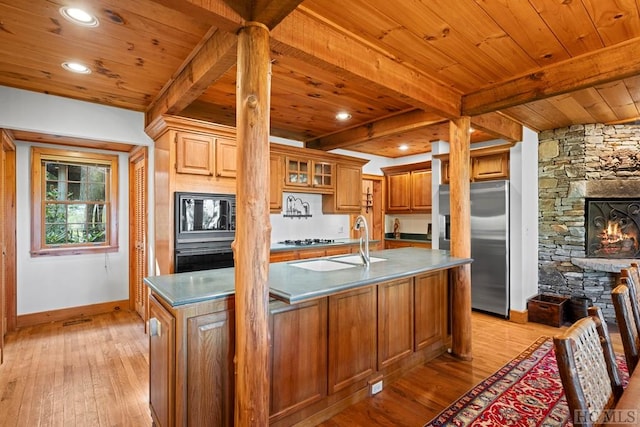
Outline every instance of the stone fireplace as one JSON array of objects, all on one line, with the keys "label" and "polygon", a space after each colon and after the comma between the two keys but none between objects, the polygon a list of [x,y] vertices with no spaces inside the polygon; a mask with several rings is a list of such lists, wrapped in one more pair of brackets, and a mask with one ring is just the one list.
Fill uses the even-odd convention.
[{"label": "stone fireplace", "polygon": [[574,297],[586,297],[602,308],[607,320],[612,321],[615,317],[610,295],[620,269],[629,265],[631,259],[638,258],[640,186],[640,125],[614,125],[591,124],[540,132],[538,165],[539,187],[539,292]]}]

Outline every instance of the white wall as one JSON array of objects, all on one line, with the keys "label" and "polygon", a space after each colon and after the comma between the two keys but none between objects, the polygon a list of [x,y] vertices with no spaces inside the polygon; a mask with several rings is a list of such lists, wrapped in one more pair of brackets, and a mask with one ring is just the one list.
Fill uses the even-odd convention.
[{"label": "white wall", "polygon": [[[17,311],[18,315],[119,300],[128,299],[128,209],[128,154],[119,154],[119,190],[118,234],[119,251],[106,254],[85,254],[81,255],[30,257],[30,151],[31,143],[16,141],[17,193],[16,255],[17,281]],[[152,145],[153,141],[144,133],[144,114],[80,101],[4,87],[0,87],[0,127],[5,128],[142,145]]]},{"label": "white wall", "polygon": [[30,227],[31,223],[29,194],[31,186],[30,173],[30,153],[32,144],[19,141],[16,145],[17,181],[17,245],[16,249],[17,275],[17,315],[128,299],[129,290],[128,271],[129,273],[128,238],[128,155],[119,154],[118,233],[119,251],[111,253],[30,257]]},{"label": "white wall", "polygon": [[0,86],[0,127],[12,129],[48,133],[65,136],[105,140],[140,145],[153,145],[153,140],[144,133],[144,114],[142,113],[48,95]]},{"label": "white wall", "polygon": [[538,293],[538,166],[538,134],[529,129],[523,127],[523,141],[512,148],[510,154],[510,179],[511,183],[510,200],[511,221],[510,226],[510,280],[511,284],[510,305],[512,310],[525,311],[527,299]]}]

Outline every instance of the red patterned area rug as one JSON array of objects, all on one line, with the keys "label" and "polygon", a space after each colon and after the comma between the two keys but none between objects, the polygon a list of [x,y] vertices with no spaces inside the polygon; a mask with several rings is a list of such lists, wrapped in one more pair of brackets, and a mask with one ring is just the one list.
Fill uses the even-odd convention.
[{"label": "red patterned area rug", "polygon": [[[424,426],[426,427],[455,426],[524,426],[528,427],[541,426],[572,426],[567,405],[557,367],[552,338],[542,336],[526,350],[491,376],[473,388]],[[624,357],[618,356],[617,361],[625,381],[628,376]]]}]

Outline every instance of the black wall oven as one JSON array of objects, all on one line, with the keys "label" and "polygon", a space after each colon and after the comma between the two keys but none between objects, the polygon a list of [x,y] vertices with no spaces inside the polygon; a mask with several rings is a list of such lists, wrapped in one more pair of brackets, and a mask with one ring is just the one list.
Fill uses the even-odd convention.
[{"label": "black wall oven", "polygon": [[174,264],[176,273],[229,267],[233,267],[234,263],[231,245],[235,237],[236,213],[235,194],[198,193],[175,192],[175,255]]}]

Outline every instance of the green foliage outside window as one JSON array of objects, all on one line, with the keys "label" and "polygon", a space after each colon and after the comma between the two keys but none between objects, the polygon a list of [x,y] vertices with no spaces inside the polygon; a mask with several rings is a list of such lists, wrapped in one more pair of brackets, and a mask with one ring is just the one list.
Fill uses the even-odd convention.
[{"label": "green foliage outside window", "polygon": [[107,220],[106,199],[107,180],[109,171],[105,165],[79,165],[45,161],[46,179],[46,190],[44,206],[45,232],[45,245],[56,245],[96,243],[106,243]]}]

